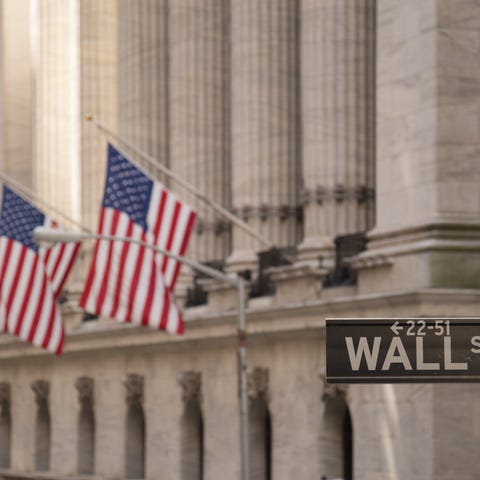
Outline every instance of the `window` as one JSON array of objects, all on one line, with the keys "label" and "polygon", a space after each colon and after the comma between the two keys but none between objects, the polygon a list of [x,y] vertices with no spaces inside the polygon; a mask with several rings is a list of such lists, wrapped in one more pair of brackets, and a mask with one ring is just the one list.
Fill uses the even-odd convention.
[{"label": "window", "polygon": [[192,400],[185,405],[184,412],[182,419],[181,439],[182,443],[182,468],[181,476],[182,480],[203,480],[203,419],[199,403],[198,401]]},{"label": "window", "polygon": [[11,431],[10,402],[10,385],[7,383],[0,383],[0,468],[10,468],[10,453]]},{"label": "window", "polygon": [[35,434],[35,443],[36,447],[35,452],[35,467],[37,471],[48,471],[50,468],[50,447],[51,431],[50,424],[49,401],[49,383],[43,380],[38,380],[32,384],[32,388],[35,394],[35,398],[37,405],[36,425]]},{"label": "window", "polygon": [[129,374],[125,383],[127,391],[127,403],[128,407],[127,411],[126,428],[126,450],[125,454],[126,464],[126,479],[143,479],[145,475],[145,420],[143,408],[143,377],[135,374]]},{"label": "window", "polygon": [[203,417],[201,409],[201,374],[197,372],[189,371],[183,374],[179,382],[183,389],[182,396],[184,406],[184,410],[181,421],[181,476],[182,480],[203,480],[204,472],[204,430]]},{"label": "window", "polygon": [[86,377],[79,377],[75,384],[78,391],[80,409],[78,419],[78,473],[83,474],[94,474],[95,436],[95,420],[93,404],[93,379]]},{"label": "window", "polygon": [[272,476],[272,424],[270,412],[268,406],[268,383],[269,374],[267,369],[257,368],[249,375],[248,382],[250,402],[249,403],[249,426],[250,448],[250,476],[251,480],[271,480]]},{"label": "window", "polygon": [[351,418],[348,406],[342,396],[328,396],[325,400],[325,408],[323,417],[321,439],[321,445],[323,457],[323,478],[341,478],[344,480],[353,480],[353,435]]},{"label": "window", "polygon": [[272,439],[271,416],[266,402],[264,398],[257,398],[250,401],[249,410],[250,446],[250,459],[251,467],[250,474],[252,480],[271,480]]}]

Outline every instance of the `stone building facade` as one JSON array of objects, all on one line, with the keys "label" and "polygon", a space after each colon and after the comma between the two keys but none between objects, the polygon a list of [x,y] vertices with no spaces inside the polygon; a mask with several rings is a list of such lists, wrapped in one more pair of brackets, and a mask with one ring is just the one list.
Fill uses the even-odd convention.
[{"label": "stone building facade", "polygon": [[[198,208],[199,218],[188,256],[248,279],[247,326],[252,480],[328,479],[363,480],[477,480],[480,427],[480,387],[474,384],[328,385],[325,381],[325,319],[329,317],[476,316],[480,299],[480,62],[480,6],[473,0],[7,0],[0,3],[0,170],[91,230],[95,230],[104,181],[106,142],[110,141]],[[59,359],[5,335],[0,337],[0,479],[240,479],[239,411],[236,348],[236,291],[184,269],[177,294],[186,318],[186,333],[179,337],[84,316],[77,304],[91,245],[86,244],[66,291],[63,311],[68,333],[65,352]],[[178,174],[241,217],[278,247],[270,252],[145,163],[145,159],[82,118],[89,113],[114,132]]]}]

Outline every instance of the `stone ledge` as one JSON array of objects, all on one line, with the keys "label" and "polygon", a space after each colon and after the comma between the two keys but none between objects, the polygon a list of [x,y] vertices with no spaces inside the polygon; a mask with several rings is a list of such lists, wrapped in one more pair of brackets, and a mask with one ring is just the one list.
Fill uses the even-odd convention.
[{"label": "stone ledge", "polygon": [[[385,316],[389,317],[402,316],[478,316],[478,305],[480,301],[480,289],[439,289],[404,290],[399,292],[376,293],[348,295],[336,298],[323,298],[286,305],[267,306],[247,309],[247,328],[248,342],[254,343],[262,339],[285,338],[306,338],[321,337],[324,331],[325,317],[353,318]],[[63,358],[87,353],[103,355],[111,351],[135,351],[140,349],[144,353],[162,351],[189,351],[193,348],[218,348],[224,346],[235,347],[237,339],[237,319],[236,312],[208,312],[203,314],[186,313],[186,333],[182,335],[173,335],[143,327],[138,327],[111,321],[107,324],[99,324],[97,328],[85,328],[81,327],[68,332]],[[0,336],[0,359],[5,362],[22,358],[26,361],[58,362],[60,359],[13,336]]]},{"label": "stone ledge", "polygon": [[370,253],[368,254],[361,254],[355,257],[352,257],[348,259],[345,259],[345,262],[352,266],[353,269],[358,270],[360,269],[375,268],[392,266],[394,261],[392,257],[388,255],[379,253]]},{"label": "stone ledge", "polygon": [[6,469],[0,469],[0,480],[114,480],[113,478],[101,476],[81,475],[64,475],[51,472],[20,472],[12,470]]}]

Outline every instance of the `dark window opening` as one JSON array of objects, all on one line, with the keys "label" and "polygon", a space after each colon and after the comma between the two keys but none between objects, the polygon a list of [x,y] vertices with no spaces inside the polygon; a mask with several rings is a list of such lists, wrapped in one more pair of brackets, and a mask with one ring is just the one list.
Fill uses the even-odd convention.
[{"label": "dark window opening", "polygon": [[249,415],[250,419],[249,425],[250,431],[250,476],[251,480],[271,480],[272,468],[272,431],[271,418],[265,398],[259,397],[250,401]]},{"label": "dark window opening", "polygon": [[250,297],[253,298],[269,295],[273,295],[275,291],[274,285],[268,272],[268,268],[286,266],[292,264],[292,257],[295,255],[296,251],[295,247],[285,247],[283,248],[273,248],[258,253],[258,272],[251,284]]},{"label": "dark window opening", "polygon": [[47,402],[44,400],[38,404],[36,431],[36,447],[35,466],[37,471],[49,471],[50,467],[50,440],[51,436],[50,423],[50,416]]},{"label": "dark window opening", "polygon": [[8,402],[4,402],[0,407],[0,468],[10,468],[10,454],[11,432],[11,427],[10,406]]},{"label": "dark window opening", "polygon": [[91,402],[83,404],[79,416],[78,432],[79,436],[78,443],[78,473],[83,474],[94,474],[94,461],[95,439],[95,421],[93,409]]},{"label": "dark window opening", "polygon": [[127,417],[126,458],[126,479],[143,479],[145,471],[145,422],[143,408],[139,403],[134,403],[129,406]]},{"label": "dark window opening", "polygon": [[326,480],[334,478],[340,478],[343,480],[353,480],[353,434],[351,417],[348,406],[343,397],[334,397],[326,399],[326,402],[321,433],[321,445],[322,465],[323,472],[321,478]]},{"label": "dark window opening", "polygon": [[345,411],[343,425],[343,460],[344,480],[353,480],[353,442],[352,429],[351,418],[348,406]]},{"label": "dark window opening", "polygon": [[266,469],[265,476],[266,480],[271,480],[272,476],[272,434],[271,415],[267,407],[265,418],[265,447]]},{"label": "dark window opening", "polygon": [[[202,280],[210,278],[209,276],[200,272],[195,271],[193,279],[193,285],[187,289],[187,295],[185,303],[186,308],[198,306],[207,304],[207,293],[201,284]],[[224,271],[224,260],[216,260],[214,261],[203,262],[203,265],[213,268],[222,272]]]},{"label": "dark window opening", "polygon": [[335,265],[333,270],[327,276],[324,283],[324,287],[347,286],[355,285],[357,282],[357,273],[351,266],[347,260],[357,255],[366,249],[367,242],[366,235],[363,231],[358,233],[335,237]]},{"label": "dark window opening", "polygon": [[182,480],[203,480],[204,476],[204,426],[202,414],[198,399],[191,399],[186,403],[184,413],[182,419],[182,427],[181,431],[182,437],[182,453],[181,476]]}]

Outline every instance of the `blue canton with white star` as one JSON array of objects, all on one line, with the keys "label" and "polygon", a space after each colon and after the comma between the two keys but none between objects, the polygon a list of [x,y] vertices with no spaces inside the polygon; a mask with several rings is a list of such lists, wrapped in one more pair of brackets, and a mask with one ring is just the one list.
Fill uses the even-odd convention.
[{"label": "blue canton with white star", "polygon": [[107,177],[103,202],[103,207],[108,207],[126,213],[132,221],[139,225],[147,232],[147,216],[149,203],[153,185],[153,181],[143,173],[111,145],[108,146],[108,158]]},{"label": "blue canton with white star", "polygon": [[4,236],[21,243],[28,248],[38,252],[39,247],[33,238],[33,228],[44,225],[45,216],[42,212],[4,185],[3,190],[3,195],[2,210],[0,220],[0,236]]}]

